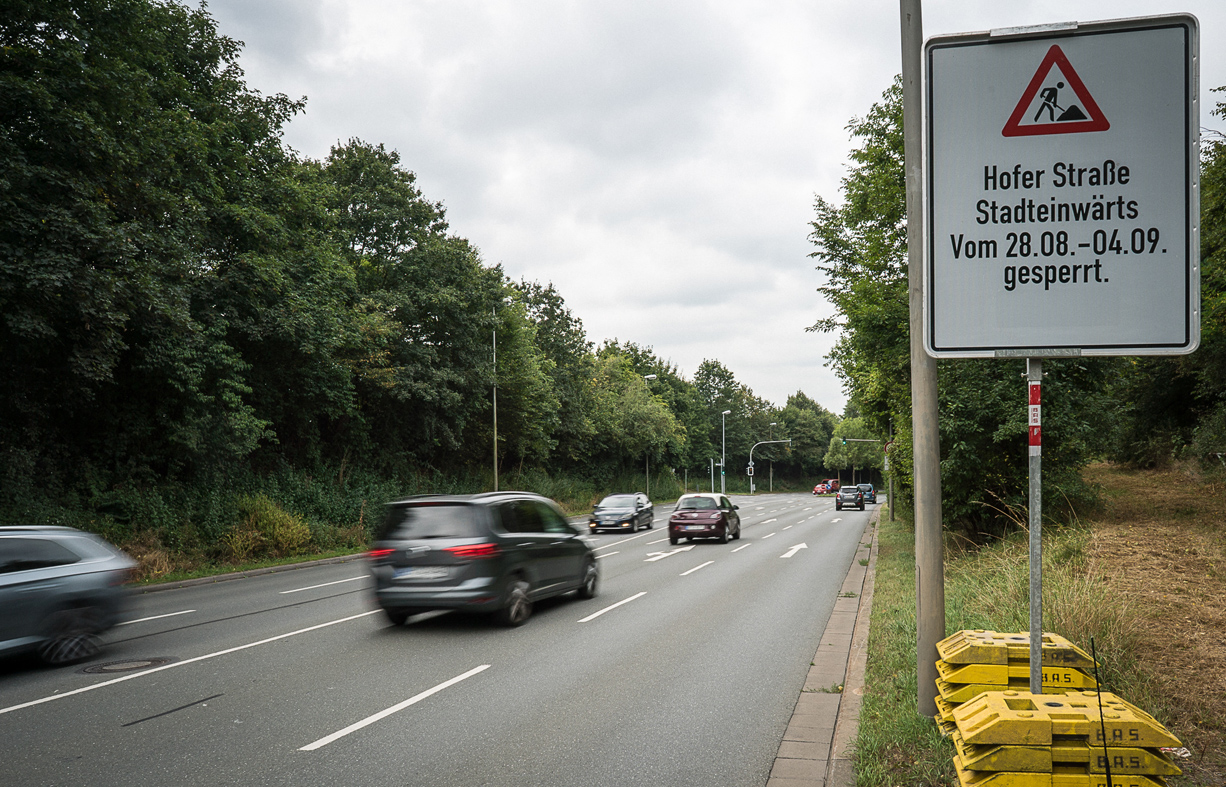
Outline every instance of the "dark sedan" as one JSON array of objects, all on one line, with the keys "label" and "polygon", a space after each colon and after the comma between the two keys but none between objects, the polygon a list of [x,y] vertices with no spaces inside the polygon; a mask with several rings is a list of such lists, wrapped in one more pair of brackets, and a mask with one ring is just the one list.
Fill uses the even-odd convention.
[{"label": "dark sedan", "polygon": [[627,530],[634,533],[641,527],[652,529],[654,522],[654,506],[644,493],[627,493],[611,495],[603,499],[595,507],[589,519],[589,530],[594,533],[600,530]]},{"label": "dark sedan", "polygon": [[740,519],[737,513],[738,507],[732,504],[725,495],[703,494],[691,494],[680,497],[669,521],[669,543],[676,545],[681,537],[688,541],[697,538],[717,538],[721,544],[741,537]]},{"label": "dark sedan", "polygon": [[835,499],[835,506],[836,510],[842,510],[845,506],[852,507],[856,507],[860,510],[865,510],[864,494],[857,486],[846,486],[840,489]]}]

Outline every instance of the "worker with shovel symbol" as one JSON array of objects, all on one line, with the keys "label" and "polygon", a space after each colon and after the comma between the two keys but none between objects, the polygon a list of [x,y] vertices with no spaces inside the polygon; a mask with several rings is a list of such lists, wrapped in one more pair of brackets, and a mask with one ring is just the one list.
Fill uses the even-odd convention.
[{"label": "worker with shovel symbol", "polygon": [[1057,82],[1056,87],[1046,87],[1039,92],[1042,99],[1042,103],[1033,119],[1036,123],[1045,109],[1048,112],[1050,121],[1055,122],[1056,120],[1055,109],[1064,109],[1057,104],[1058,90],[1064,87],[1064,82]]}]

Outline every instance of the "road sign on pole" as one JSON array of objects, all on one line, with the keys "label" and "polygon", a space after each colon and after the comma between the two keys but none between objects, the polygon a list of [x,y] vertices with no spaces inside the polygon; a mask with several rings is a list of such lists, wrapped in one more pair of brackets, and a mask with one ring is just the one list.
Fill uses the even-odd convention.
[{"label": "road sign on pole", "polygon": [[1199,194],[1198,22],[1188,14],[1080,24],[1076,23],[938,37],[927,42],[925,181],[927,190],[924,340],[927,353],[943,358],[1026,357],[1029,392],[1030,692],[1041,695],[1042,581],[1041,396],[1042,358],[1088,355],[1170,355],[1194,352],[1200,335]]},{"label": "road sign on pole", "polygon": [[1197,66],[1198,22],[1188,14],[933,37],[927,43],[927,234],[925,342],[928,352],[939,357],[1035,357],[1184,354],[1196,350],[1200,336]]}]

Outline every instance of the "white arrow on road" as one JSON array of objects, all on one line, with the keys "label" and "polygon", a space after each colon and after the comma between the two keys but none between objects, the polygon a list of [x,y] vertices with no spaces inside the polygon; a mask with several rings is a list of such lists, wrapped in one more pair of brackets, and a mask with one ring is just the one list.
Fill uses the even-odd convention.
[{"label": "white arrow on road", "polygon": [[801,543],[803,544],[796,545],[792,547],[785,553],[780,558],[790,558],[795,554],[801,549],[808,549],[807,544]]},{"label": "white arrow on road", "polygon": [[674,554],[688,551],[693,549],[695,545],[691,544],[686,546],[678,548],[674,550],[666,552],[659,552],[647,553],[652,556],[648,558],[644,562],[652,562],[660,560]]},{"label": "white arrow on road", "polygon": [[841,518],[836,518],[832,520],[831,519],[831,523],[837,523],[842,521]]}]

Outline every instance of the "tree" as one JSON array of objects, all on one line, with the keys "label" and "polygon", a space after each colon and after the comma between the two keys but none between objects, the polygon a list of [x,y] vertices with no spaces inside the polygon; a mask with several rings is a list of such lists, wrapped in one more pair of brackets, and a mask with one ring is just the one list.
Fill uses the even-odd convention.
[{"label": "tree", "polygon": [[288,175],[279,129],[302,105],[281,95],[265,97],[246,89],[236,62],[238,43],[218,34],[208,13],[176,4],[126,0],[66,0],[60,3],[10,2],[0,21],[0,190],[0,452],[10,480],[15,473],[54,485],[54,478],[79,478],[87,471],[122,477],[218,470],[250,451],[268,424],[246,400],[248,363],[227,344],[228,314],[213,312],[203,297],[226,258],[257,243],[271,218],[259,208],[259,196]]}]

